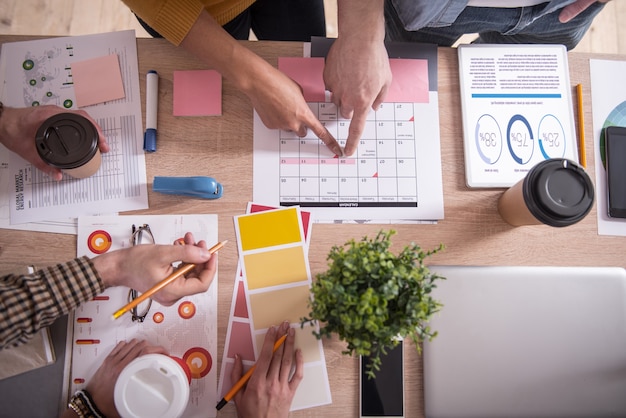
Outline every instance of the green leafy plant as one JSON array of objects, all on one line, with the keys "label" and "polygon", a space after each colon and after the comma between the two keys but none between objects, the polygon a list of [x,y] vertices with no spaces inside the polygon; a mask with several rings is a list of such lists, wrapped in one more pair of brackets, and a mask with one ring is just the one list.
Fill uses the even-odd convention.
[{"label": "green leafy plant", "polygon": [[387,349],[398,344],[398,337],[411,338],[420,350],[420,343],[436,336],[427,323],[430,317],[443,306],[431,297],[431,292],[436,286],[436,281],[443,278],[429,271],[423,262],[427,257],[443,249],[443,244],[431,251],[424,251],[416,244],[407,245],[396,257],[389,249],[394,231],[380,231],[374,239],[364,238],[360,241],[350,240],[342,246],[334,246],[328,255],[329,267],[327,271],[317,275],[311,289],[309,317],[302,319],[303,324],[315,320],[320,321],[320,332],[315,334],[318,338],[329,337],[335,332],[348,345],[343,354],[368,356],[372,359],[368,364],[367,376],[372,377],[381,365],[380,354],[386,354]]}]

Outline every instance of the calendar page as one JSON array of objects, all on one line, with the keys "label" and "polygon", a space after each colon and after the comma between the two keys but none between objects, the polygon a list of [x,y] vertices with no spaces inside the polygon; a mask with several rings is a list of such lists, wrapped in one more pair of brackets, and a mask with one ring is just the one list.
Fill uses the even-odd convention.
[{"label": "calendar page", "polygon": [[[334,154],[309,130],[305,137],[299,137],[293,132],[267,129],[255,112],[254,119],[254,201],[275,206],[299,205],[310,211],[315,222],[352,221],[382,223],[406,220],[437,220],[443,218],[443,202],[437,92],[429,92],[428,103],[383,103],[377,111],[371,111],[356,152],[352,157],[341,157]],[[329,102],[308,102],[312,111],[338,141],[341,146],[345,146],[350,120],[342,119],[335,105]]]}]

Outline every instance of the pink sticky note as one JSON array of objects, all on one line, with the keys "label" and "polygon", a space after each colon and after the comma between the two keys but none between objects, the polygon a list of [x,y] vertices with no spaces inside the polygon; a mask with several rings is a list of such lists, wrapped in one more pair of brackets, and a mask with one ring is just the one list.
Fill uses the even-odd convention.
[{"label": "pink sticky note", "polygon": [[[393,76],[392,82],[388,90],[385,102],[399,102],[428,103],[429,99],[428,84],[428,64],[426,60],[416,59],[390,59],[390,65]],[[325,87],[323,79],[324,58],[318,57],[311,58],[299,57],[279,57],[278,66],[281,71],[298,83],[302,87],[305,100],[309,102],[325,102]]]},{"label": "pink sticky note", "polygon": [[393,78],[384,102],[398,102],[429,103],[428,78],[428,65],[427,60],[417,59],[389,59]]},{"label": "pink sticky note", "polygon": [[325,102],[325,87],[323,79],[324,58],[318,57],[313,58],[293,57],[279,57],[278,62],[278,69],[302,86],[304,98],[308,102]]},{"label": "pink sticky note", "polygon": [[189,71],[174,71],[173,76],[174,83],[173,90],[173,116],[201,116],[222,115],[222,79],[220,74],[213,70],[191,70]]},{"label": "pink sticky note", "polygon": [[125,97],[124,88],[117,54],[109,55],[77,62],[71,64],[72,77],[77,107],[82,107],[104,102],[120,99]]}]

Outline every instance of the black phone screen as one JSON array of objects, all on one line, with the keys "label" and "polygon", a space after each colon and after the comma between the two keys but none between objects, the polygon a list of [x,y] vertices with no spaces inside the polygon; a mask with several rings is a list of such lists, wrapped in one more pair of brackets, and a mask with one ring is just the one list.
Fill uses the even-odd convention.
[{"label": "black phone screen", "polygon": [[622,218],[626,218],[626,128],[622,127],[610,126],[605,129],[605,143],[607,178],[608,196],[608,213],[610,217]]},{"label": "black phone screen", "polygon": [[382,364],[380,370],[376,372],[375,378],[369,378],[365,373],[369,358],[365,356],[361,358],[360,382],[361,390],[360,397],[361,417],[404,417],[404,398],[403,355],[403,343],[401,342],[395,347],[387,351],[387,354],[382,357]]}]

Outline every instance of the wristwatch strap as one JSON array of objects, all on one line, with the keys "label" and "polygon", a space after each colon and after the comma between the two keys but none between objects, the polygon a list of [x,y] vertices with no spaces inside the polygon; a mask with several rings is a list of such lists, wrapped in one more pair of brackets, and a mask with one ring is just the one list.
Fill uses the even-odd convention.
[{"label": "wristwatch strap", "polygon": [[92,399],[90,394],[84,389],[76,392],[72,397],[69,402],[68,407],[74,411],[78,416],[80,418],[107,418],[99,410],[96,406]]}]

